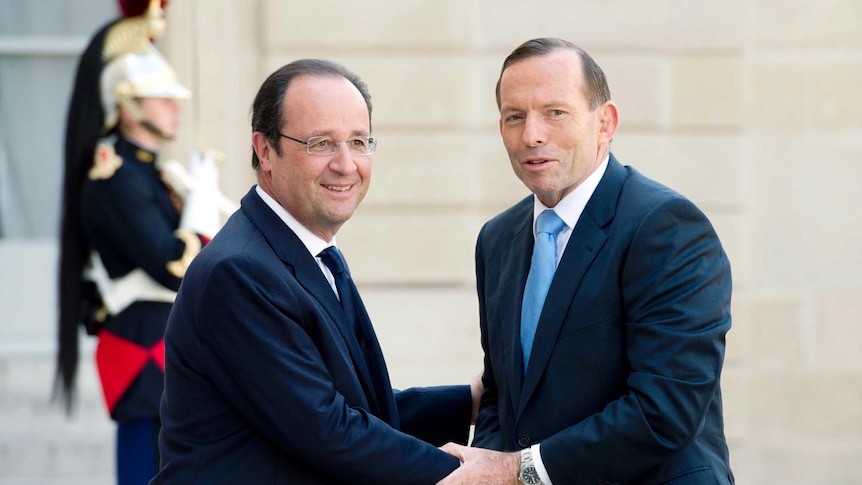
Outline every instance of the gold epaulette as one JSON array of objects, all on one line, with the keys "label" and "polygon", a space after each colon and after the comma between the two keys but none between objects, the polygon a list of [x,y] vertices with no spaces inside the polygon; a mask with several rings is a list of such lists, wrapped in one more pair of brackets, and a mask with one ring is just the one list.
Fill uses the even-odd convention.
[{"label": "gold epaulette", "polygon": [[97,146],[95,153],[93,166],[89,169],[88,176],[90,180],[103,180],[110,179],[122,165],[123,161],[121,157],[116,154],[113,144],[106,142],[100,142]]},{"label": "gold epaulette", "polygon": [[178,278],[184,277],[186,271],[194,258],[202,250],[202,244],[200,238],[193,232],[183,229],[177,229],[174,234],[179,239],[185,243],[185,248],[183,253],[179,259],[167,263],[167,270],[173,275]]}]

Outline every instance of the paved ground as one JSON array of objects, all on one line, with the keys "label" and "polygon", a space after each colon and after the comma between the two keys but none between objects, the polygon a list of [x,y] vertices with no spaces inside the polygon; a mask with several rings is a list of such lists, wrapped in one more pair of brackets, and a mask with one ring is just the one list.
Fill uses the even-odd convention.
[{"label": "paved ground", "polygon": [[90,355],[83,355],[80,375],[78,407],[70,418],[59,407],[50,402],[52,378],[54,373],[53,354],[43,353],[39,355],[0,355],[0,485],[108,485],[114,483],[114,426],[107,416],[101,397]]}]

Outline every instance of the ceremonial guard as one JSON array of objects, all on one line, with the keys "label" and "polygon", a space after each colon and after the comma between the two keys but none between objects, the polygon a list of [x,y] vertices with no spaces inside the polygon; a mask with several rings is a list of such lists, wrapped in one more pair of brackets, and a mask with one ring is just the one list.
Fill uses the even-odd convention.
[{"label": "ceremonial guard", "polygon": [[175,295],[188,264],[218,228],[218,213],[214,203],[206,202],[217,189],[217,170],[211,157],[193,157],[189,167],[196,184],[177,185],[160,166],[159,149],[175,135],[179,118],[178,100],[190,97],[190,91],[179,83],[173,69],[151,43],[164,32],[163,1],[122,2],[124,17],[105,26],[94,35],[80,60],[69,108],[65,145],[65,165],[59,287],[59,342],[57,384],[68,410],[72,407],[78,358],[78,338],[81,325],[98,338],[96,362],[107,409],[117,424],[117,475],[119,484],[147,483],[158,470],[159,405],[164,381],[164,330]]}]

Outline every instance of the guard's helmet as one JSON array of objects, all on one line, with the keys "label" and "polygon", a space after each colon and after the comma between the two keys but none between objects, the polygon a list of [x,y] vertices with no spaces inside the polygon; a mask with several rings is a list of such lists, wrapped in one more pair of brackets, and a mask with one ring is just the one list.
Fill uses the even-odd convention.
[{"label": "guard's helmet", "polygon": [[104,118],[103,131],[107,131],[114,127],[118,120],[118,106],[122,106],[137,117],[138,109],[135,98],[153,97],[185,99],[190,97],[191,93],[186,87],[180,84],[174,71],[165,58],[153,46],[148,46],[143,53],[135,52],[124,54],[110,61],[102,72],[100,81],[102,106],[105,114]]},{"label": "guard's helmet", "polygon": [[151,40],[161,36],[165,29],[165,20],[161,0],[150,0],[147,9],[142,14],[136,11],[140,2],[125,2],[122,9],[127,13],[133,11],[137,16],[122,20],[109,28],[105,36],[101,54],[103,64],[99,82],[101,105],[104,113],[102,128],[103,133],[109,132],[116,126],[118,119],[118,106],[122,106],[138,119],[140,116],[135,99],[143,97],[161,97],[183,99],[190,97],[191,93],[187,88],[180,84],[174,71],[167,61],[153,46]]}]

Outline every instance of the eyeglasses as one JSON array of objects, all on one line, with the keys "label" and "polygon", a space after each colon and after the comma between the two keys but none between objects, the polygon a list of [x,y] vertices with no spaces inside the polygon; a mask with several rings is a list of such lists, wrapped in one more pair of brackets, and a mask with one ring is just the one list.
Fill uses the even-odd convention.
[{"label": "eyeglasses", "polygon": [[338,144],[344,142],[352,155],[370,155],[375,151],[377,144],[377,140],[372,137],[354,137],[343,140],[337,140],[330,136],[314,136],[305,141],[298,139],[279,133],[280,136],[296,142],[302,144],[306,145],[307,154],[322,156],[334,154],[337,150]]}]

